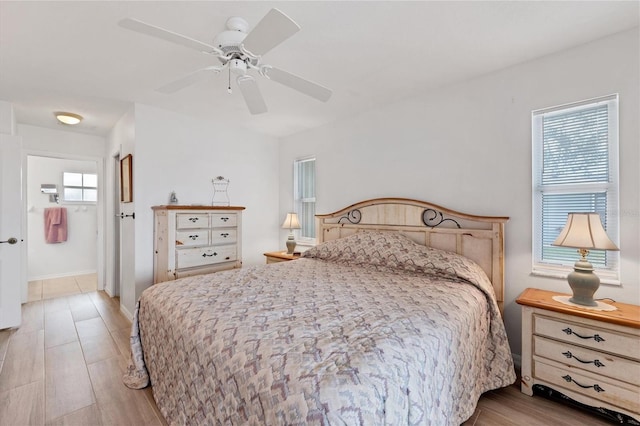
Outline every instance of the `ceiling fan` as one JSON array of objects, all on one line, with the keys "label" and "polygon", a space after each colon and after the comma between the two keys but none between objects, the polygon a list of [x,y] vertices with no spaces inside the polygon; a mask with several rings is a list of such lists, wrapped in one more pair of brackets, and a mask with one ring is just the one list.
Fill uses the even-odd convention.
[{"label": "ceiling fan", "polygon": [[[271,9],[253,29],[247,33],[249,27],[247,21],[239,17],[230,17],[226,23],[227,29],[216,36],[211,45],[171,31],[145,23],[136,19],[126,18],[118,22],[121,27],[191,48],[216,57],[221,62],[221,66],[209,66],[188,74],[157,89],[157,91],[164,93],[173,93],[206,78],[210,72],[219,73],[225,69],[229,70],[229,83],[232,74],[236,76],[236,81],[251,114],[259,114],[267,111],[267,107],[254,77],[248,71],[255,71],[264,77],[289,87],[318,100],[325,102],[331,97],[332,91],[325,87],[278,68],[262,63],[262,56],[300,30],[300,26],[278,9]],[[227,89],[231,94],[231,85]]]}]

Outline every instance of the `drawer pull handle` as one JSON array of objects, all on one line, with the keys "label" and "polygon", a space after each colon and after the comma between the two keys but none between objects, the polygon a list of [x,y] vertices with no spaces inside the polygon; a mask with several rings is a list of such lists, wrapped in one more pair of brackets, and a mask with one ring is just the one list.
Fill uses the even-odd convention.
[{"label": "drawer pull handle", "polygon": [[603,367],[606,366],[597,359],[592,361],[588,361],[582,360],[574,355],[569,351],[561,353],[565,356],[570,359],[572,358],[583,364],[588,364],[592,363],[597,367]]},{"label": "drawer pull handle", "polygon": [[196,235],[189,235],[189,238],[193,240],[196,240],[198,237],[197,233]]},{"label": "drawer pull handle", "polygon": [[227,233],[221,233],[220,235],[224,238],[228,237],[230,235]]},{"label": "drawer pull handle", "polygon": [[197,222],[200,219],[197,217],[189,217],[191,218],[187,219],[193,223]]},{"label": "drawer pull handle", "polygon": [[226,260],[230,260],[230,256],[228,256],[224,259]]},{"label": "drawer pull handle", "polygon": [[591,385],[592,386],[583,385],[575,381],[571,376],[567,375],[561,377],[568,382],[572,382],[581,387],[582,388],[587,389],[592,388],[597,392],[602,392],[606,391],[597,384]]},{"label": "drawer pull handle", "polygon": [[592,336],[583,336],[571,330],[571,328],[566,328],[561,331],[565,332],[568,335],[572,335],[572,334],[582,339],[593,339],[597,342],[602,342],[606,341],[602,337],[597,334],[596,334]]},{"label": "drawer pull handle", "polygon": [[221,217],[220,220],[224,221],[222,222],[227,222],[229,219],[229,217]]},{"label": "drawer pull handle", "polygon": [[217,254],[215,251],[213,254],[209,254],[205,253],[202,254],[202,257],[210,257],[217,256]]}]

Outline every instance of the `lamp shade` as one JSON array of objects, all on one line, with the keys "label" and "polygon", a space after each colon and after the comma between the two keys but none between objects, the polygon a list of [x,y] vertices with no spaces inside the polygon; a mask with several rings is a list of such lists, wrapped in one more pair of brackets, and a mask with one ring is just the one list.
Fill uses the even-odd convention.
[{"label": "lamp shade", "polygon": [[288,213],[282,225],[283,230],[284,229],[300,229],[301,227],[296,213]]},{"label": "lamp shade", "polygon": [[619,250],[617,246],[611,241],[603,227],[598,213],[569,213],[565,227],[557,238],[552,244],[553,246],[569,247],[592,250]]}]

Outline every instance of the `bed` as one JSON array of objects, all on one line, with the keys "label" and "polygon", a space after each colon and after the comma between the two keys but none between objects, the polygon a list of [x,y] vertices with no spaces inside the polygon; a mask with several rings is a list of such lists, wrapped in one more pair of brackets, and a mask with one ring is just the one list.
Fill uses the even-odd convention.
[{"label": "bed", "polygon": [[327,215],[317,215],[318,245],[304,252],[298,260],[191,277],[152,286],[143,292],[137,304],[131,336],[132,360],[124,381],[128,387],[141,388],[151,384],[156,403],[169,424],[308,425],[459,425],[472,415],[481,393],[514,383],[515,372],[501,314],[504,279],[504,225],[509,218],[467,215],[422,201],[394,198],[367,200]]}]

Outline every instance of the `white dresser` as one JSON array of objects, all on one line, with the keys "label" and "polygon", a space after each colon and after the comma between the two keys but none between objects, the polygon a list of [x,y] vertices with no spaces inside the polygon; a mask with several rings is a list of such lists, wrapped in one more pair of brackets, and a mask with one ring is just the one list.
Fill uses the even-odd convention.
[{"label": "white dresser", "polygon": [[522,305],[522,348],[521,391],[529,395],[538,394],[572,404],[624,424],[639,424],[634,422],[640,421],[640,306],[619,303],[610,303],[618,308],[614,311],[600,311],[572,306],[557,301],[552,298],[562,294],[553,292],[528,288],[516,301]]},{"label": "white dresser", "polygon": [[154,284],[183,277],[242,267],[241,236],[243,207],[231,206],[226,207],[216,206],[212,207],[204,206],[161,205],[152,207],[154,214]]}]

